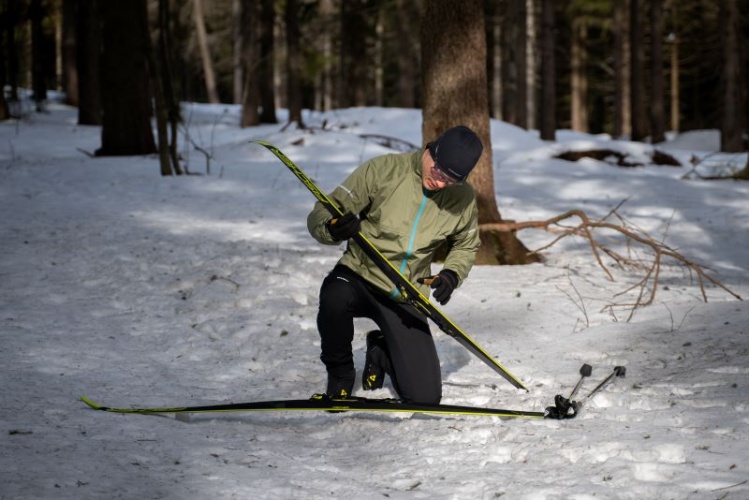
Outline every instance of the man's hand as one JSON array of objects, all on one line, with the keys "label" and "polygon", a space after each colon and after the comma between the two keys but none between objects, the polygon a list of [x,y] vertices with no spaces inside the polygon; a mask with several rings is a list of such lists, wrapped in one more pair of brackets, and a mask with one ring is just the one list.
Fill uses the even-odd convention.
[{"label": "man's hand", "polygon": [[343,241],[349,239],[360,231],[360,220],[352,213],[348,212],[337,218],[332,219],[327,222],[328,231],[333,238],[337,241]]},{"label": "man's hand", "polygon": [[419,278],[417,282],[428,284],[434,290],[433,295],[434,299],[441,305],[445,305],[449,300],[453,291],[457,287],[459,280],[457,274],[453,271],[448,269],[444,269],[439,272],[437,276],[433,276],[424,278]]}]

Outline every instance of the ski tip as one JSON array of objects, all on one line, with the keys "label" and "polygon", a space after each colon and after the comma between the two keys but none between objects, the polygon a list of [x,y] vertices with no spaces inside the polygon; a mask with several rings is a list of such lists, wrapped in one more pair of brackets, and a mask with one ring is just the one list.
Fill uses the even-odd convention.
[{"label": "ski tip", "polygon": [[85,396],[81,396],[80,399],[90,407],[94,409],[99,410],[103,408],[102,406],[97,403],[96,403]]},{"label": "ski tip", "polygon": [[274,145],[264,140],[258,139],[254,140],[250,140],[251,143],[254,143],[262,146],[266,148],[271,148],[275,149]]}]

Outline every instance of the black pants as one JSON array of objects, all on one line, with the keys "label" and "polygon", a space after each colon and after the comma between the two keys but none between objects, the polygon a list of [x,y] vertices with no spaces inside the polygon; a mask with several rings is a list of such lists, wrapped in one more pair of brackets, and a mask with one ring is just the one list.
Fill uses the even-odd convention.
[{"label": "black pants", "polygon": [[331,376],[344,376],[354,371],[352,348],[354,332],[353,318],[371,318],[384,334],[390,357],[391,371],[390,375],[395,389],[401,399],[412,402],[436,403],[440,401],[442,388],[440,367],[436,349],[426,318],[409,305],[396,302],[375,290],[354,272],[344,266],[339,265],[326,277],[321,286],[319,310],[317,320],[321,341],[321,359]]}]

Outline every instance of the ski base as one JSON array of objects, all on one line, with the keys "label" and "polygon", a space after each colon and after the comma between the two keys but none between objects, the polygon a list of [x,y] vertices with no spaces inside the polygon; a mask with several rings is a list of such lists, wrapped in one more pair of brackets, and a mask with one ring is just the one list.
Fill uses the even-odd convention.
[{"label": "ski base", "polygon": [[373,399],[357,397],[341,398],[334,398],[321,394],[317,394],[308,399],[234,403],[199,406],[141,408],[116,408],[101,405],[84,396],[80,399],[93,409],[112,413],[135,414],[169,414],[232,412],[306,411],[349,412],[376,412],[466,416],[490,416],[502,418],[546,418],[547,412],[511,410],[454,405],[409,403],[394,399]]}]

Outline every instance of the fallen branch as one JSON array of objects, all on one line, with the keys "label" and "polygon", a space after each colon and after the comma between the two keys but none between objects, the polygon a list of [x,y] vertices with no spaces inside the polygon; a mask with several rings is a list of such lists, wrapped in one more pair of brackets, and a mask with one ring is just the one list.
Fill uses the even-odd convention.
[{"label": "fallen branch", "polygon": [[[603,219],[597,220],[592,219],[582,210],[574,209],[544,221],[506,222],[482,224],[480,229],[489,229],[499,231],[518,231],[528,229],[538,229],[559,235],[549,243],[532,252],[539,253],[551,247],[563,239],[572,236],[582,237],[587,240],[596,261],[611,281],[615,281],[614,276],[602,257],[606,255],[622,267],[645,270],[644,277],[631,287],[617,294],[617,298],[639,288],[636,299],[631,303],[620,303],[608,305],[604,309],[618,307],[626,307],[631,309],[629,321],[637,308],[653,304],[661,274],[661,265],[665,259],[670,259],[685,267],[697,277],[703,300],[707,302],[707,294],[705,288],[705,281],[709,282],[739,300],[744,300],[718,280],[706,273],[704,267],[674,249],[655,239],[642,229],[635,227],[619,215],[617,211],[626,200],[624,200],[607,214]],[[623,235],[630,257],[625,256],[617,252],[596,237],[603,229]],[[647,248],[652,252],[652,261],[648,262],[631,257],[635,252],[635,247]],[[562,225],[568,219],[577,219],[581,221],[576,225]],[[614,217],[618,219],[619,223],[608,221]]]}]

